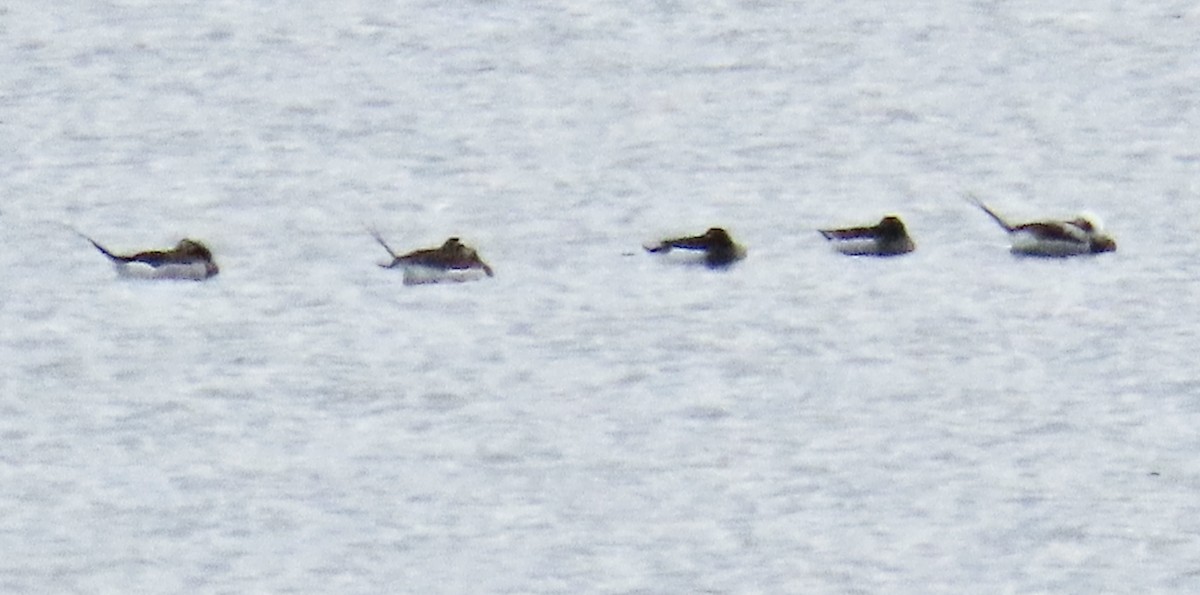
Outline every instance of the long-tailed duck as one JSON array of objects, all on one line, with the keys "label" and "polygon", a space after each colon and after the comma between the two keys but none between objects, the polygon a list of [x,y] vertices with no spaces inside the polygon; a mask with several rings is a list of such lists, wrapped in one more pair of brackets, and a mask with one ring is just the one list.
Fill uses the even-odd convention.
[{"label": "long-tailed duck", "polygon": [[653,253],[666,253],[676,248],[680,249],[704,251],[704,264],[710,267],[715,268],[725,267],[745,257],[746,251],[743,247],[735,243],[727,231],[721,228],[710,228],[703,235],[662,240],[656,244],[643,246],[647,251]]},{"label": "long-tailed duck", "polygon": [[371,231],[372,235],[393,259],[390,264],[379,265],[384,268],[401,268],[404,272],[404,283],[409,285],[450,281],[468,281],[480,278],[480,271],[490,278],[494,275],[493,269],[483,261],[475,250],[465,245],[456,237],[449,238],[438,248],[416,250],[405,254],[396,254],[377,232]]},{"label": "long-tailed duck", "polygon": [[118,274],[123,277],[145,279],[161,279],[204,280],[217,275],[219,270],[209,249],[201,242],[185,238],[179,241],[173,248],[166,250],[144,251],[129,255],[115,254],[88,236],[83,235],[91,244],[113,262]]},{"label": "long-tailed duck", "polygon": [[1011,240],[1011,251],[1016,254],[1047,257],[1064,257],[1078,255],[1111,252],[1116,250],[1116,244],[1113,238],[1103,232],[1098,224],[1084,216],[1069,220],[1032,222],[1014,225],[1004,219],[975,196],[968,194],[967,199],[982,210],[1008,232]]},{"label": "long-tailed duck", "polygon": [[884,217],[879,223],[873,226],[823,230],[818,230],[826,239],[831,241],[836,250],[846,255],[881,256],[894,256],[912,252],[915,248],[915,244],[909,236],[905,226],[899,217],[889,215]]}]

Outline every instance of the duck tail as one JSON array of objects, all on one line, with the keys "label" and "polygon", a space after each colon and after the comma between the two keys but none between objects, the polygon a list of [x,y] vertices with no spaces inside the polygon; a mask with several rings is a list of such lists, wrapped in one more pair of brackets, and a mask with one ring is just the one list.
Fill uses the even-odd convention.
[{"label": "duck tail", "polygon": [[85,234],[73,229],[73,231],[92,245],[102,254],[114,262],[128,262],[130,258],[114,254],[104,246]]},{"label": "duck tail", "polygon": [[1009,232],[1014,231],[1014,227],[989,207],[980,199],[971,193],[967,193],[965,196],[966,200],[982,210],[1004,229]]},{"label": "duck tail", "polygon": [[382,237],[377,230],[368,227],[367,231],[388,253],[393,258],[393,263],[386,265],[379,265],[383,268],[391,268],[399,258],[399,257],[390,247]]},{"label": "duck tail", "polygon": [[661,253],[670,252],[672,247],[670,243],[665,241],[660,242],[643,244],[644,250],[650,253]]}]

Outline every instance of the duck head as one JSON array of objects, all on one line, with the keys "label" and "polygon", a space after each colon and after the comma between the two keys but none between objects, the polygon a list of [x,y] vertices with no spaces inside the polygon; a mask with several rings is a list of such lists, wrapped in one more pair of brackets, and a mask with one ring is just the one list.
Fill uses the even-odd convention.
[{"label": "duck head", "polygon": [[901,219],[895,216],[885,216],[876,227],[876,229],[881,239],[888,240],[897,240],[907,236],[906,228]]}]

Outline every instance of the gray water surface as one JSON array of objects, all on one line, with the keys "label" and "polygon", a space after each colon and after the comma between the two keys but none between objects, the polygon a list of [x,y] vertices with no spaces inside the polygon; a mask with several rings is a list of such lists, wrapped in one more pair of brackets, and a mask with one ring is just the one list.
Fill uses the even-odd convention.
[{"label": "gray water surface", "polygon": [[[11,2],[0,8],[0,196],[0,591],[7,593],[1191,593],[1200,589],[1200,376],[1196,371],[1200,189],[1200,12],[1189,2],[665,2],[204,3],[146,2]],[[1105,218],[1119,252],[1067,261],[1013,258],[1002,231],[962,198],[970,191],[1017,221],[1089,211]],[[223,270],[209,283],[123,281],[68,225],[123,251],[166,246],[186,235],[207,241]],[[452,234],[477,247],[498,275],[472,284],[405,287],[365,228],[377,228],[398,250],[433,246]],[[643,241],[723,224],[749,248],[749,258],[725,273],[662,261],[640,251]],[[833,253],[814,229],[871,223],[887,212],[905,217],[919,249],[895,260],[850,259]]]}]

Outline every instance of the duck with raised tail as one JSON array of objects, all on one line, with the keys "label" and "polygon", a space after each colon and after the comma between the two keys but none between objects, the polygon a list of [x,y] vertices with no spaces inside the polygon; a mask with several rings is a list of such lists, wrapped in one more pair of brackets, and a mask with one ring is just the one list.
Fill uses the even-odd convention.
[{"label": "duck with raised tail", "polygon": [[1103,232],[1099,224],[1089,218],[1081,216],[1068,220],[1047,220],[1015,224],[1009,222],[975,196],[967,194],[967,200],[985,212],[1010,235],[1011,249],[1014,254],[1045,257],[1061,257],[1112,252],[1116,250],[1116,242],[1112,237]]},{"label": "duck with raised tail", "polygon": [[202,242],[186,238],[181,240],[172,249],[143,251],[128,255],[116,254],[86,235],[80,234],[112,262],[119,276],[129,278],[154,279],[204,280],[219,274],[219,268],[215,262],[211,252]]},{"label": "duck with raised tail", "polygon": [[494,276],[493,269],[481,259],[476,250],[465,245],[456,237],[449,238],[438,248],[421,249],[398,255],[383,239],[376,231],[369,232],[392,258],[391,262],[380,266],[384,268],[401,268],[404,272],[404,283],[408,285],[443,282],[456,282],[474,280],[480,278],[479,272],[489,277]]}]

